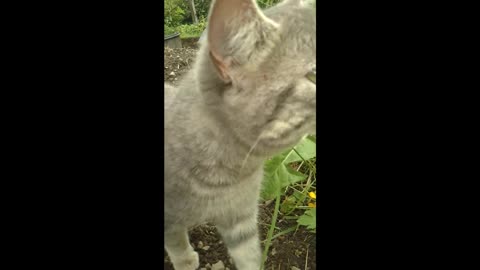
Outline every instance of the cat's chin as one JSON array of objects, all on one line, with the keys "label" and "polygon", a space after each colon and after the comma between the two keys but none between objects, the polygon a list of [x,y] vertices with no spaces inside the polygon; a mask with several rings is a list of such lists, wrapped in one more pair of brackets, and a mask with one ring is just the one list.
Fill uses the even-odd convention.
[{"label": "cat's chin", "polygon": [[298,142],[302,140],[306,135],[302,136],[300,136],[287,142],[281,142],[277,141],[265,143],[258,147],[258,151],[257,154],[259,152],[264,156],[268,158],[275,155],[279,154],[294,147],[294,146],[298,144]]}]

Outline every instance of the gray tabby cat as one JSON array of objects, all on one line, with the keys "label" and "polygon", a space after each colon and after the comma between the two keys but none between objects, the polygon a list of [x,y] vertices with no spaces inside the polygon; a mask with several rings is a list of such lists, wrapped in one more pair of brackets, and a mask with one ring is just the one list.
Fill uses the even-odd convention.
[{"label": "gray tabby cat", "polygon": [[261,265],[261,254],[257,224],[258,201],[260,192],[264,161],[269,157],[295,145],[304,135],[315,131],[316,86],[313,81],[306,78],[316,66],[316,27],[315,10],[298,0],[288,0],[262,12],[254,0],[218,0],[213,2],[210,11],[207,38],[202,44],[194,67],[186,76],[178,89],[166,84],[165,91],[165,248],[176,270],[193,270],[199,268],[199,257],[189,243],[187,228],[209,221],[216,225],[238,270],[258,270]]}]

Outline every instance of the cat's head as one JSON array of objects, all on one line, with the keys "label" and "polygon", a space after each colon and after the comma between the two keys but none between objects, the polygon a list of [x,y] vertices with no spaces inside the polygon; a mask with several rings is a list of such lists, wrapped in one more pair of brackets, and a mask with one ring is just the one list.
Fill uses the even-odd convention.
[{"label": "cat's head", "polygon": [[266,153],[272,153],[294,145],[305,134],[315,132],[316,112],[316,85],[311,76],[316,67],[316,26],[315,9],[299,0],[287,0],[264,11],[260,10],[255,0],[217,0],[212,3],[208,20],[207,37],[200,50],[196,71],[197,82],[208,109],[249,145],[258,141],[256,148]]}]

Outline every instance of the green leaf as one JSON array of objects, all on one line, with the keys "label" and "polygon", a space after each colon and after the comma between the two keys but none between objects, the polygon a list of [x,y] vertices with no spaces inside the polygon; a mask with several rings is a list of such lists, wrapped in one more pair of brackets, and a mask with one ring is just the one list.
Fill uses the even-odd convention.
[{"label": "green leaf", "polygon": [[263,183],[262,191],[261,195],[264,200],[269,200],[274,198],[281,194],[280,183],[279,179],[278,178],[278,174],[274,173],[273,175],[269,177],[265,176]]},{"label": "green leaf", "polygon": [[304,193],[300,192],[296,190],[295,189],[293,195],[297,200],[297,201],[301,202],[303,205],[303,203],[307,197],[308,196]]},{"label": "green leaf", "polygon": [[297,223],[300,225],[306,226],[308,229],[312,230],[316,230],[316,212],[315,208],[313,208],[305,211],[303,215],[297,220]]},{"label": "green leaf", "polygon": [[282,189],[290,185],[303,180],[308,176],[294,170],[285,164],[285,160],[287,155],[279,155],[270,160],[266,162],[264,171],[265,173],[262,191],[261,195],[264,200],[268,200],[274,198],[282,193]]},{"label": "green leaf", "polygon": [[316,155],[316,144],[310,137],[306,137],[293,149],[291,149],[283,153],[272,158],[265,163],[264,172],[264,177],[263,186],[261,194],[262,199],[267,200],[272,199],[281,194],[282,194],[282,189],[290,185],[304,180],[307,176],[291,168],[287,164],[300,161],[304,159],[307,160],[314,158]]},{"label": "green leaf", "polygon": [[280,211],[283,213],[285,213],[289,212],[295,208],[296,202],[296,198],[292,196],[288,197],[286,197],[284,201],[282,203],[280,207]]},{"label": "green leaf", "polygon": [[279,167],[278,171],[281,187],[286,187],[297,182],[305,180],[307,176],[297,171],[286,165],[286,163],[284,163]]},{"label": "green leaf", "polygon": [[[286,160],[285,159],[285,163],[289,163],[296,162],[304,160],[308,160],[316,157],[316,145],[315,140],[310,136],[308,136],[304,138],[294,147],[298,154],[294,152],[296,151],[290,150],[294,153],[289,154]],[[301,156],[297,155],[300,154]]]}]

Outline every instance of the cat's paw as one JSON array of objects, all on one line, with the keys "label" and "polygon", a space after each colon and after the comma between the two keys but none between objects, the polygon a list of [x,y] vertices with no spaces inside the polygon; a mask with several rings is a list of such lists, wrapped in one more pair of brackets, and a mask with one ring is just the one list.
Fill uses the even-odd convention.
[{"label": "cat's paw", "polygon": [[175,270],[196,270],[199,266],[199,256],[197,252],[192,251],[192,252],[185,256],[180,257],[175,259],[171,261],[173,265]]}]

